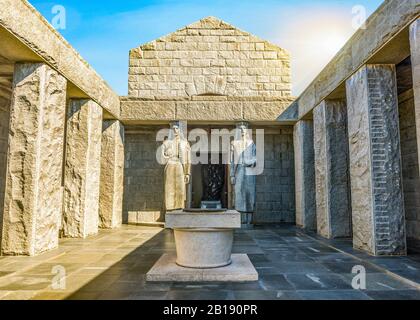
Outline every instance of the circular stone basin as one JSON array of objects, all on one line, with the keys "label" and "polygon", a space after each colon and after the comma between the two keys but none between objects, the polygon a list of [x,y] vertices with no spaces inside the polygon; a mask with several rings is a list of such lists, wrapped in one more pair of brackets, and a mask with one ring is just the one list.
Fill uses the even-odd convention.
[{"label": "circular stone basin", "polygon": [[234,229],[208,228],[197,228],[185,229],[175,228],[174,233],[176,246],[177,258],[176,263],[180,266],[189,268],[204,269],[217,268],[226,266],[232,264],[231,256],[233,244]]},{"label": "circular stone basin", "polygon": [[241,228],[240,213],[234,210],[216,209],[186,209],[166,213],[166,227],[174,230],[175,241],[177,256],[176,263],[180,266],[188,268],[201,269],[207,269],[224,267],[232,263],[231,256],[233,244],[234,230]]}]

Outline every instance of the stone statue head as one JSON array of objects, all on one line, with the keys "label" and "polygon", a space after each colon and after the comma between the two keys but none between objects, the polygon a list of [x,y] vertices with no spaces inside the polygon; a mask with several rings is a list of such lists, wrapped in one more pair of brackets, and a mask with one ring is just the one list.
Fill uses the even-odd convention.
[{"label": "stone statue head", "polygon": [[177,137],[179,136],[179,129],[180,131],[179,126],[178,124],[174,124],[172,128],[174,132],[174,136]]},{"label": "stone statue head", "polygon": [[249,129],[249,124],[246,122],[241,122],[237,124],[236,129],[236,137],[235,137],[237,140],[242,139],[248,139],[249,137],[248,131]]},{"label": "stone statue head", "polygon": [[178,137],[183,138],[184,136],[184,128],[183,124],[179,121],[173,121],[175,122],[171,122],[170,126],[169,139],[171,140]]}]

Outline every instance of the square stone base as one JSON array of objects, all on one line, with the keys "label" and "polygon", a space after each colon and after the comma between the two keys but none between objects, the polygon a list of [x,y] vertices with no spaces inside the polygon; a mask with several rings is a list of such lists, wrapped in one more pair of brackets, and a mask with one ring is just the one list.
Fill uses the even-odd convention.
[{"label": "square stone base", "polygon": [[245,282],[258,281],[258,274],[250,260],[246,254],[232,254],[232,264],[225,267],[213,269],[193,269],[181,267],[176,264],[176,253],[171,254],[164,254],[156,263],[146,275],[146,280],[153,282],[225,282]]}]

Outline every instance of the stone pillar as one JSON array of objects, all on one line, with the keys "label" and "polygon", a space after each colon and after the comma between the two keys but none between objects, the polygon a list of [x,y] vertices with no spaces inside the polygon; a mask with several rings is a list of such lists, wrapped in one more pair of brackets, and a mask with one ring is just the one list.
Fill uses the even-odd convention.
[{"label": "stone pillar", "polygon": [[294,128],[295,169],[296,206],[296,224],[299,226],[308,230],[316,230],[315,189],[314,151],[313,138],[313,122],[310,120],[302,120],[297,122]]},{"label": "stone pillar", "polygon": [[420,19],[417,19],[410,27],[410,36],[411,58],[412,67],[413,83],[413,88],[415,103],[415,115],[416,121],[417,139],[419,158],[420,160]]},{"label": "stone pillar", "polygon": [[316,203],[317,225],[318,233],[324,237],[328,238],[351,237],[351,218],[349,192],[348,156],[347,113],[345,102],[338,100],[326,100],[314,109],[314,139],[315,159]]},{"label": "stone pillar", "polygon": [[117,120],[111,120],[103,122],[102,139],[101,164],[100,187],[99,210],[99,227],[108,229],[121,227],[122,222],[122,209],[124,177],[124,128],[121,122]]},{"label": "stone pillar", "polygon": [[11,95],[9,92],[3,92],[2,88],[0,88],[0,254],[1,252],[2,228],[3,222],[4,199],[6,180],[7,159],[8,145],[9,128]]},{"label": "stone pillar", "polygon": [[405,225],[401,165],[398,108],[395,65],[368,65],[363,67],[347,81],[348,125],[350,148],[350,164],[353,226],[353,239],[354,247],[375,255],[406,255]]},{"label": "stone pillar", "polygon": [[62,226],[62,234],[65,237],[80,238],[85,238],[98,232],[99,214],[99,194],[100,172],[101,143],[102,127],[102,108],[91,100],[70,100],[67,124],[65,169],[64,186],[64,208]]},{"label": "stone pillar", "polygon": [[48,66],[40,63],[23,63],[15,66],[11,107],[9,138],[8,163],[6,182],[3,228],[2,253],[6,255],[35,255],[57,247],[59,235],[59,222],[62,210],[62,182],[63,152],[66,100],[66,79]]}]

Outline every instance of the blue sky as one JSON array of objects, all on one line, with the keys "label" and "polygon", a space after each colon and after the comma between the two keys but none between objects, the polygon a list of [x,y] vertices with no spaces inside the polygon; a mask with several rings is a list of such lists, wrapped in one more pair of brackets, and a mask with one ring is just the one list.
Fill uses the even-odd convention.
[{"label": "blue sky", "polygon": [[356,7],[362,5],[369,16],[382,2],[382,0],[238,0],[190,0],[186,1],[174,0],[155,1],[151,0],[87,0],[83,1],[69,0],[50,1],[44,0],[28,0],[51,22],[53,17],[52,8],[56,5],[62,5],[66,10],[66,30],[59,30],[63,35],[120,95],[127,95],[128,52],[130,49],[169,33],[207,16],[216,16],[242,29],[274,43],[290,51],[292,55],[293,93],[298,96],[355,31],[352,22],[357,18],[356,13],[351,11]]}]

